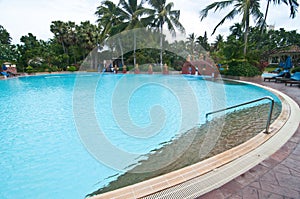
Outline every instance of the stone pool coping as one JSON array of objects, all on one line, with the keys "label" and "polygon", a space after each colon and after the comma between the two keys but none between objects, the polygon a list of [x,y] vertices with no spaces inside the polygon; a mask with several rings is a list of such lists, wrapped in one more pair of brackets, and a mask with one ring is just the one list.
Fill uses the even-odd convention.
[{"label": "stone pool coping", "polygon": [[222,153],[195,164],[142,182],[105,193],[91,197],[92,199],[109,198],[162,198],[170,196],[174,198],[195,198],[223,185],[243,173],[255,166],[271,155],[283,145],[293,134],[296,130],[300,121],[300,113],[299,106],[288,96],[276,90],[253,83],[245,82],[246,83],[255,85],[271,91],[279,97],[282,103],[282,110],[278,118],[270,125],[270,134],[266,134],[262,132],[246,142]]}]

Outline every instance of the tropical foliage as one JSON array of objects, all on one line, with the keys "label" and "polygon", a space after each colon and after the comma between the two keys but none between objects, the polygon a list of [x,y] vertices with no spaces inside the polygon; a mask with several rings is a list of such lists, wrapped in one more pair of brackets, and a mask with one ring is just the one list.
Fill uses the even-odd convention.
[{"label": "tropical foliage", "polygon": [[233,6],[232,10],[218,23],[214,29],[212,34],[214,34],[217,28],[223,24],[226,20],[230,20],[237,16],[238,15],[242,15],[242,17],[241,26],[244,31],[244,55],[246,55],[247,51],[247,47],[248,37],[250,22],[250,16],[253,16],[255,21],[259,22],[262,19],[263,15],[260,10],[260,1],[258,0],[234,0],[230,1],[226,0],[225,1],[215,2],[209,5],[199,13],[202,21],[205,17],[207,17],[209,11],[213,9],[216,11],[224,9],[228,7],[229,6]]},{"label": "tropical foliage", "polygon": [[17,52],[14,45],[11,45],[11,39],[10,35],[6,29],[1,25],[0,26],[0,62],[7,61],[5,60],[15,61]]},{"label": "tropical foliage", "polygon": [[179,21],[180,14],[180,10],[172,10],[172,9],[174,5],[172,2],[166,4],[166,0],[148,0],[149,4],[153,7],[153,13],[155,14],[149,17],[152,17],[152,21],[151,23],[154,28],[158,29],[161,35],[160,40],[160,49],[161,47],[160,56],[160,64],[162,67],[163,57],[162,59],[163,53],[163,28],[164,24],[167,24],[167,27],[170,32],[174,35],[175,35],[175,28],[178,28],[182,33],[185,32],[185,28],[183,26]]},{"label": "tropical foliage", "polygon": [[[271,30],[262,33],[259,27],[249,27],[249,50],[245,59],[242,46],[243,42],[243,33],[239,31],[235,31],[236,24],[230,28],[231,32],[226,41],[219,40],[220,35],[216,37],[215,47],[218,43],[218,48],[214,48],[211,54],[216,62],[226,66],[234,66],[244,64],[245,68],[250,64],[257,67],[261,72],[266,66],[264,63],[268,62],[267,57],[268,53],[275,49],[282,48],[287,46],[296,45],[300,46],[300,34],[295,31],[286,31],[283,29],[275,30]],[[295,60],[295,63],[299,63],[300,60]],[[248,74],[247,72],[243,74],[246,76]],[[240,72],[236,74],[237,76]],[[245,71],[249,69],[245,69]]]},{"label": "tropical foliage", "polygon": [[243,76],[250,77],[258,75],[262,74],[261,73],[261,72],[258,68],[254,66],[249,63],[245,63],[233,62],[229,64],[229,70],[225,71],[224,73],[225,75],[236,76]]},{"label": "tropical foliage", "polygon": [[[240,23],[233,24],[229,29],[229,36],[217,35],[214,43],[209,44],[206,30],[203,36],[196,33],[189,33],[185,41],[176,41],[170,44],[166,39],[164,28],[174,35],[176,31],[186,32],[180,21],[180,10],[173,10],[174,3],[163,0],[120,0],[118,4],[108,0],[104,0],[96,9],[97,25],[87,21],[77,24],[71,21],[53,21],[49,27],[54,36],[47,41],[39,40],[31,32],[20,38],[20,44],[12,45],[10,34],[4,27],[0,25],[0,64],[6,61],[16,63],[19,72],[30,72],[72,70],[76,70],[91,51],[97,47],[101,50],[101,44],[109,38],[125,31],[142,27],[158,34],[159,37],[149,37],[146,42],[152,44],[158,41],[159,45],[157,49],[136,49],[136,46],[148,46],[140,43],[138,36],[134,35],[127,41],[115,40],[110,43],[111,49],[120,52],[122,64],[132,68],[137,63],[141,65],[148,63],[153,63],[159,65],[166,63],[175,69],[180,70],[185,59],[189,54],[195,59],[209,50],[216,64],[240,67],[244,64],[254,66],[262,70],[261,62],[265,61],[266,53],[276,48],[292,45],[300,45],[300,35],[295,31],[287,31],[283,29],[266,31],[266,19],[270,4],[285,4],[290,7],[290,17],[295,18],[298,6],[297,0],[267,0],[268,6],[263,15],[260,6],[260,1],[239,0],[221,1],[213,3],[204,8],[200,13],[201,20],[207,17],[211,10],[218,11],[230,7],[230,12],[222,18],[213,31],[213,33],[226,21],[240,15],[242,16]],[[256,23],[255,27],[250,27],[250,19],[251,15]],[[124,48],[130,44],[132,45],[131,50],[123,53]],[[107,56],[114,57],[114,51]],[[173,52],[166,50],[173,48]]]}]

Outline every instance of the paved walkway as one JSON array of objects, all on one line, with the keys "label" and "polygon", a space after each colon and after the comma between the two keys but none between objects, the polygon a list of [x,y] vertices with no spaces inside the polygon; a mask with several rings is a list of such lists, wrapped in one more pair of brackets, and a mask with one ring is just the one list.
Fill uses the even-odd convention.
[{"label": "paved walkway", "polygon": [[[271,156],[253,168],[219,188],[199,197],[198,199],[228,199],[226,198],[235,199],[264,199],[268,198],[273,199],[285,199],[289,198],[300,199],[300,124],[297,130],[290,140],[275,153]],[[264,82],[260,80],[250,80],[253,82],[261,84],[278,90],[288,95],[300,105],[300,90],[297,86],[289,87],[291,86],[286,86],[282,83]]]}]

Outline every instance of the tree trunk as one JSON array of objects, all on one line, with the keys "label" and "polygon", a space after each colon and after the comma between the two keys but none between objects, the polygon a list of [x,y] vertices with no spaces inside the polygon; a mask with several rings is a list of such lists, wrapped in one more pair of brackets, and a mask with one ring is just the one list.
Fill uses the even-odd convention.
[{"label": "tree trunk", "polygon": [[249,13],[245,16],[247,16],[246,19],[244,38],[244,57],[246,58],[247,51],[248,39],[249,25]]},{"label": "tree trunk", "polygon": [[133,53],[134,59],[134,68],[136,65],[136,34],[134,30],[134,50],[133,48],[134,53],[133,51],[134,55]]},{"label": "tree trunk", "polygon": [[163,41],[163,24],[161,24],[160,31],[160,66],[162,71],[163,61],[163,45],[162,47]]},{"label": "tree trunk", "polygon": [[61,43],[62,43],[63,50],[66,55],[66,49],[63,41],[63,39]]},{"label": "tree trunk", "polygon": [[194,39],[192,42],[192,47],[191,45],[192,51],[192,59],[194,59]]},{"label": "tree trunk", "polygon": [[270,2],[270,0],[266,0],[268,1],[267,4],[267,5],[264,18],[263,27],[261,29],[262,33],[263,31],[265,26],[267,26],[266,23],[267,16]]},{"label": "tree trunk", "polygon": [[123,50],[122,45],[120,38],[118,38],[120,48],[121,54],[121,58],[122,68],[124,65]]},{"label": "tree trunk", "polygon": [[70,64],[70,59],[69,52],[68,48],[65,47],[66,53],[65,53],[67,56],[67,63],[69,67]]},{"label": "tree trunk", "polygon": [[247,51],[247,45],[248,41],[247,43],[248,37],[248,30],[247,26],[245,31],[244,38],[244,50],[243,54],[244,52],[244,57],[246,57]]}]

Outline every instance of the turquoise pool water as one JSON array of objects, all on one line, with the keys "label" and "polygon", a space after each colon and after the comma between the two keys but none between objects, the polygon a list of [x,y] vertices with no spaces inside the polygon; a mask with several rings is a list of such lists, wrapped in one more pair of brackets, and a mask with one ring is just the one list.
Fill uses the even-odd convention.
[{"label": "turquoise pool water", "polygon": [[[140,156],[162,146],[161,143],[165,142],[193,127],[205,122],[205,113],[217,107],[229,106],[268,95],[279,101],[274,95],[263,89],[250,85],[228,83],[222,84],[218,82],[206,81],[199,77],[186,76],[138,75],[102,75],[90,73],[76,74],[50,75],[24,77],[0,81],[0,116],[2,120],[0,131],[0,198],[82,198],[113,180],[129,166],[137,161]],[[137,158],[127,162],[122,162],[115,167],[110,164],[100,160],[93,154],[89,153],[85,146],[87,143],[82,140],[83,131],[90,131],[88,121],[93,121],[85,115],[93,115],[106,138],[112,145],[123,151],[133,154]],[[156,129],[152,135],[134,133],[136,129]],[[104,153],[114,160],[121,159],[118,154],[113,153],[108,150]],[[85,114],[85,107],[93,107],[93,113]],[[153,109],[153,117],[149,114],[154,106],[159,109]],[[159,122],[158,126],[152,125],[153,122]],[[76,108],[81,106],[83,110],[79,110]],[[87,127],[82,131],[81,127]]]}]

